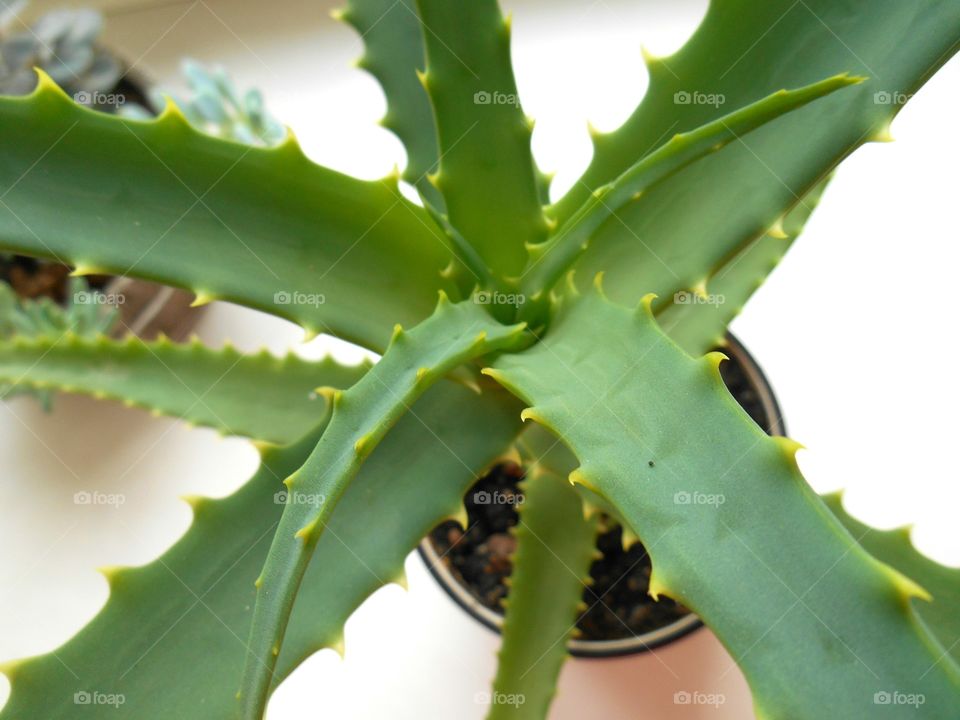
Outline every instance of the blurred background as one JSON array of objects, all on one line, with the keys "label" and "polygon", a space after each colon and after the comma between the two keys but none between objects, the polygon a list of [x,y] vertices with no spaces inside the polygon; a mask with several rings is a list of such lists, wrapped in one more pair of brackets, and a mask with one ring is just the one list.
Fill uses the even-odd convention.
[{"label": "blurred background", "polygon": [[[956,531],[960,478],[956,454],[960,392],[956,311],[960,240],[956,212],[960,64],[955,58],[912,100],[892,127],[896,143],[863,147],[843,165],[799,241],[732,327],[764,368],[779,398],[790,434],[809,449],[800,456],[807,477],[819,492],[845,487],[849,512],[882,529],[914,523],[914,541],[923,552],[944,563],[960,565],[960,535]],[[191,516],[181,494],[224,496],[248,479],[257,457],[248,443],[95,400],[61,396],[47,415],[32,397],[20,397],[0,405],[0,661],[50,651],[79,629],[102,606],[108,591],[95,566],[141,564],[157,556],[187,528]],[[241,89],[260,88],[272,116],[293,129],[306,153],[320,164],[372,180],[405,163],[401,143],[376,124],[386,107],[376,81],[351,65],[362,51],[357,35],[328,14],[337,5],[326,0],[198,0],[194,1],[96,0],[81,5],[104,11],[103,44],[130,69],[129,78],[178,93],[188,90],[180,66],[185,57],[226,68]],[[451,603],[414,555],[408,559],[409,593],[393,585],[379,591],[347,624],[345,661],[328,649],[309,659],[273,697],[269,718],[482,718],[486,708],[474,698],[492,679],[497,638]],[[533,148],[540,167],[557,172],[552,192],[559,195],[573,183],[590,158],[587,121],[604,130],[615,128],[637,104],[648,82],[639,47],[664,55],[678,48],[703,16],[707,0],[505,1],[514,18],[514,63],[524,109],[537,120]],[[750,718],[747,688],[733,662],[707,630],[636,658],[568,662],[552,717],[565,720],[591,715],[612,718]],[[297,327],[252,311],[214,303],[195,330],[212,347],[229,339],[242,349],[293,350],[311,358],[330,353],[354,363],[365,353],[323,336],[305,345]],[[124,494],[123,506],[77,506],[73,494],[88,487]],[[676,690],[723,693],[722,707],[675,705]],[[64,3],[35,0],[17,16],[27,23]],[[0,705],[8,693],[0,675]]]}]

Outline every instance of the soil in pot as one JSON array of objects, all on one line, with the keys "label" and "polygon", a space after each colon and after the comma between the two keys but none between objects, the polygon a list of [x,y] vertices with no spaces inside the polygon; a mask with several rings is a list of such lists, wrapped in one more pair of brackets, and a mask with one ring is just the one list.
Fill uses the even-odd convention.
[{"label": "soil in pot", "polygon": [[[484,606],[502,616],[504,609],[502,603],[509,590],[505,582],[511,571],[511,558],[516,542],[510,530],[517,522],[516,502],[511,500],[519,493],[518,484],[523,478],[523,469],[514,464],[506,463],[497,466],[471,487],[464,499],[468,522],[466,530],[457,521],[448,521],[436,527],[429,536],[436,552],[452,575]],[[688,609],[667,597],[655,602],[647,593],[651,569],[650,558],[639,541],[624,550],[621,540],[622,530],[609,522],[609,527],[598,535],[597,546],[603,556],[592,564],[590,571],[593,585],[584,589],[583,599],[588,609],[576,622],[582,639],[589,641],[606,641],[637,637],[665,627],[691,613]],[[771,419],[759,393],[735,353],[721,365],[721,375],[733,395],[752,418],[769,432]],[[475,495],[483,496],[491,497],[498,493],[502,503],[475,503]]]},{"label": "soil in pot", "polygon": [[[47,297],[59,304],[66,303],[69,287],[69,275],[71,268],[55,261],[50,261],[17,255],[0,255],[0,280],[10,285],[19,297],[29,299]],[[93,289],[102,290],[109,280],[109,276],[101,275],[86,276],[87,284]]]}]

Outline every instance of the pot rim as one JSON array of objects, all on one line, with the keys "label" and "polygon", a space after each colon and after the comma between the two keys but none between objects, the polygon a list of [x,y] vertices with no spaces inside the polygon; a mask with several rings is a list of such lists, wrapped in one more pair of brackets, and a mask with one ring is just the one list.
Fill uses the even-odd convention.
[{"label": "pot rim", "polygon": [[[702,620],[693,612],[657,629],[636,636],[611,640],[586,640],[574,637],[567,641],[568,652],[575,657],[597,659],[639,654],[679,640],[704,626]],[[417,552],[429,572],[452,600],[477,621],[489,629],[499,634],[502,630],[503,616],[485,606],[462,585],[445,564],[428,536],[420,542]],[[728,333],[723,351],[738,362],[751,386],[756,390],[767,419],[767,431],[773,435],[786,435],[786,430],[781,410],[770,384],[756,360],[734,336]]]}]

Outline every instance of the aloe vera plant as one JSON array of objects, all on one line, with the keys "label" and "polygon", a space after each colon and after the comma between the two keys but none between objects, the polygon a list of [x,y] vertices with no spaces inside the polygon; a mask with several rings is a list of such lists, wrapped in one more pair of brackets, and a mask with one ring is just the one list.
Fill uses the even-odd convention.
[{"label": "aloe vera plant", "polygon": [[[784,719],[904,717],[953,718],[960,706],[960,631],[956,611],[960,574],[922,557],[902,533],[877,533],[847,515],[836,497],[819,498],[801,477],[792,440],[767,436],[735,403],[718,375],[724,329],[798,234],[835,166],[864,142],[883,141],[900,104],[875,102],[878,95],[908,98],[960,45],[960,1],[880,0],[873,2],[715,0],[690,41],[671,58],[648,58],[650,90],[621,129],[594,137],[595,156],[580,182],[553,203],[530,151],[532,125],[520,107],[510,59],[510,26],[494,0],[352,0],[338,15],[361,33],[367,50],[359,63],[378,79],[389,101],[385,124],[404,142],[409,159],[405,172],[372,182],[348,177],[307,160],[290,132],[277,148],[251,147],[200,133],[171,102],[155,121],[110,117],[76,105],[44,74],[32,96],[0,99],[0,250],[68,260],[78,273],[130,274],[192,290],[201,304],[220,299],[264,311],[382,353],[376,365],[355,367],[175,344],[58,333],[0,340],[0,382],[108,397],[259,442],[262,467],[241,490],[223,500],[192,499],[193,525],[162,557],[143,567],[109,570],[110,597],[98,616],[56,652],[2,666],[13,688],[1,718],[104,717],[102,706],[75,700],[79,682],[122,698],[109,717],[261,718],[272,691],[302,661],[321,648],[343,649],[343,622],[383,582],[403,582],[403,558],[438,521],[460,515],[464,490],[498,459],[517,449],[528,467],[499,667],[493,690],[490,718],[543,718],[548,712],[597,534],[596,505],[644,543],[652,557],[651,595],[672,597],[699,614],[737,661],[752,690],[757,717]],[[577,459],[550,463],[534,432],[548,432]],[[726,498],[722,504],[676,502],[677,493]],[[692,92],[723,95],[726,104],[685,102]],[[399,192],[401,180],[418,189],[419,205]],[[695,301],[713,293],[727,297],[719,307]],[[882,701],[892,693],[917,701],[910,706]]]}]

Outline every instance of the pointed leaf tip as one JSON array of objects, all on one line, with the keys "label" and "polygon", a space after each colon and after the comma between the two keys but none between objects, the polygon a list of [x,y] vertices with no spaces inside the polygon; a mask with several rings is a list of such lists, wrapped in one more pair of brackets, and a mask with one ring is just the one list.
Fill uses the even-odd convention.
[{"label": "pointed leaf tip", "polygon": [[770,227],[767,232],[768,236],[778,239],[788,239],[789,235],[785,231],[783,223],[783,217],[779,217]]},{"label": "pointed leaf tip", "polygon": [[598,271],[594,277],[593,282],[593,286],[595,290],[601,297],[605,297],[603,290],[603,285],[604,271]]},{"label": "pointed leaf tip", "polygon": [[198,291],[194,299],[189,306],[194,308],[203,306],[212,302],[217,298],[211,293],[202,291]]},{"label": "pointed leaf tip", "polygon": [[659,296],[655,293],[646,293],[641,299],[639,308],[648,318],[652,319],[654,318],[653,307],[653,303]]}]

